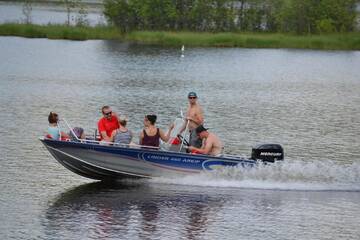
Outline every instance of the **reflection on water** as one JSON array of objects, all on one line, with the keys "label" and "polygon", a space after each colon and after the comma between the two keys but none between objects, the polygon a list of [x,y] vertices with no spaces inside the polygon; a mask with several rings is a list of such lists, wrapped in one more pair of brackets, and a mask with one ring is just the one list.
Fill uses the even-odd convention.
[{"label": "reflection on water", "polygon": [[[359,204],[357,200],[358,193],[346,193],[346,199],[340,200],[335,192],[301,192],[228,189],[196,188],[168,185],[153,185],[146,182],[138,182],[135,184],[123,183],[107,185],[106,183],[94,183],[82,185],[63,193],[52,202],[46,212],[42,225],[45,230],[47,239],[57,236],[62,239],[75,238],[98,239],[114,239],[118,238],[133,239],[236,239],[242,236],[248,239],[290,239],[296,237],[296,239],[337,239],[343,237],[350,239],[355,239],[357,232],[356,227],[359,220]],[[349,222],[348,213],[355,217]],[[324,222],[324,216],[333,220]],[[345,203],[339,207],[339,201]]]},{"label": "reflection on water", "polygon": [[[191,239],[358,239],[359,212],[360,106],[360,51],[308,51],[277,49],[248,49],[186,48],[183,59],[180,49],[133,45],[114,41],[72,41],[0,37],[0,135],[0,201],[0,236],[5,239],[27,239],[31,236],[37,239],[87,239],[112,238]],[[128,127],[136,133],[140,131],[144,114],[153,112],[158,114],[158,125],[164,128],[179,115],[180,108],[185,109],[187,102],[186,96],[189,91],[196,91],[205,112],[206,125],[224,141],[226,152],[249,155],[251,146],[265,142],[279,143],[284,146],[286,163],[248,173],[234,168],[223,173],[190,179],[156,179],[150,182],[109,186],[98,184],[78,186],[89,181],[64,169],[49,155],[37,139],[46,130],[49,111],[56,111],[74,126],[82,126],[88,133],[92,133],[101,114],[100,107],[107,104],[120,113],[129,115]],[[277,191],[273,189],[284,189],[292,191]]]},{"label": "reflection on water", "polygon": [[77,187],[60,195],[46,212],[46,220],[43,224],[46,230],[50,234],[62,234],[64,237],[84,234],[79,229],[79,225],[73,223],[81,223],[81,227],[88,230],[87,237],[92,239],[105,238],[115,238],[120,232],[124,237],[134,239],[134,238],[147,239],[174,237],[174,233],[164,232],[163,229],[169,227],[179,232],[177,233],[178,237],[185,239],[195,239],[207,230],[209,223],[208,215],[213,215],[221,209],[226,200],[221,196],[212,196],[205,194],[192,192],[188,193],[178,190],[174,192],[169,188],[152,186],[145,183],[133,185],[100,183],[92,183]]}]

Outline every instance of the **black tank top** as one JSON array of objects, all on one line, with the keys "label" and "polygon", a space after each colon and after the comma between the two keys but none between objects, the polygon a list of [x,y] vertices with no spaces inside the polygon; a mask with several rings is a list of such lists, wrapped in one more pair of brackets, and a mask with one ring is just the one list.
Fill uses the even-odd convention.
[{"label": "black tank top", "polygon": [[144,136],[142,141],[142,145],[146,146],[159,147],[160,141],[159,142],[160,136],[160,132],[158,127],[157,130],[157,131],[155,135],[153,136],[148,136],[145,130],[143,130],[143,132]]}]

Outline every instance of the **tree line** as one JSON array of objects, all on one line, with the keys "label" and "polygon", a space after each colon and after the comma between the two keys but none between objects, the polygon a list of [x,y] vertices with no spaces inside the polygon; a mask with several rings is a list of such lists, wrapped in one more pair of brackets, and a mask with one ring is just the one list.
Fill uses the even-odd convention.
[{"label": "tree line", "polygon": [[[87,12],[85,4],[80,0],[60,0],[55,3],[61,4],[65,9],[67,18],[66,19],[66,25],[70,26],[72,21],[78,26],[85,26],[89,25],[89,20],[88,22],[87,16],[88,12]],[[24,22],[26,24],[31,24],[32,22],[32,11],[33,9],[32,4],[36,2],[37,1],[31,0],[25,0],[23,1],[22,10],[24,17],[25,15]]]},{"label": "tree line", "polygon": [[350,32],[356,30],[357,14],[356,7],[359,0],[240,0],[236,1],[232,0],[104,0],[104,14],[107,18],[109,22],[120,28],[124,32],[136,30],[192,31],[203,32],[288,32],[302,34],[327,33],[338,32]]}]

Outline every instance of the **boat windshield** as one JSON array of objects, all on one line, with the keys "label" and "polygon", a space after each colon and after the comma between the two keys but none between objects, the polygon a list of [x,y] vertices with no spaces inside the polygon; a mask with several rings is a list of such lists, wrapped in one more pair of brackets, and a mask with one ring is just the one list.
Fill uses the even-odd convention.
[{"label": "boat windshield", "polygon": [[[171,133],[169,141],[166,143],[162,142],[160,146],[161,149],[169,151],[173,151],[178,152],[181,150],[181,152],[186,152],[185,148],[184,147],[181,143],[177,137],[181,129],[184,124],[184,120],[181,118],[176,118],[174,121],[174,128]],[[183,131],[182,135],[184,136],[186,140],[189,138],[187,131]]]}]

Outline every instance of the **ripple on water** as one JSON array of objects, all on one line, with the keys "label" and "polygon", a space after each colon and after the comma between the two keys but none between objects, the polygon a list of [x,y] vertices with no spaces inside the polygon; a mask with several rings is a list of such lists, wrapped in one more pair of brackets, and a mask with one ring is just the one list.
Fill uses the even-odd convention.
[{"label": "ripple on water", "polygon": [[[14,38],[0,38],[0,135],[0,213],[0,233],[3,238],[26,239],[30,236],[41,239],[91,239],[124,237],[130,239],[158,238],[163,239],[232,239],[240,237],[250,239],[356,239],[359,235],[359,181],[360,89],[359,75],[360,55],[356,52],[337,52],[282,50],[186,48],[185,57],[181,59],[179,49],[141,46],[109,41],[90,41],[80,42]],[[184,111],[187,103],[186,94],[193,90],[197,92],[205,113],[206,125],[221,137],[228,153],[250,155],[251,146],[265,142],[281,143],[284,147],[286,159],[284,163],[248,170],[234,168],[182,179],[154,179],[150,181],[138,181],[107,186],[101,183],[92,183],[66,170],[51,157],[37,139],[47,129],[47,116],[50,111],[56,111],[73,125],[84,127],[87,133],[93,133],[102,105],[111,105],[114,110],[129,116],[129,128],[136,132],[141,131],[144,114],[154,112],[159,116],[158,126],[164,128],[179,115],[181,107]]]}]

